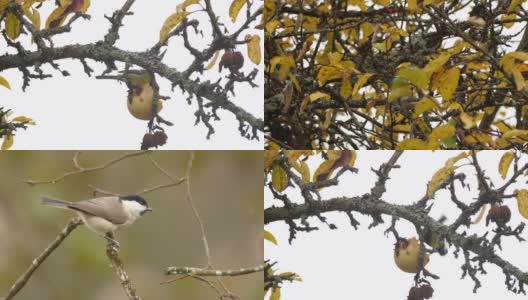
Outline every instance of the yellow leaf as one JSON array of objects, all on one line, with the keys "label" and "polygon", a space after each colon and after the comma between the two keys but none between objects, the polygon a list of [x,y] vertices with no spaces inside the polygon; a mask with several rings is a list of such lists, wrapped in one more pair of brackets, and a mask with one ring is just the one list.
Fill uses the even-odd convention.
[{"label": "yellow leaf", "polygon": [[444,72],[437,78],[438,82],[438,91],[442,96],[445,101],[451,100],[456,89],[457,88],[460,75],[460,70],[456,67],[448,70]]},{"label": "yellow leaf", "polygon": [[374,32],[374,27],[371,23],[365,22],[363,23],[362,23],[360,27],[362,32],[362,36],[360,42],[360,44],[362,44],[368,40],[369,36],[373,34]]},{"label": "yellow leaf", "polygon": [[392,40],[388,39],[387,40],[377,43],[373,43],[372,45],[373,47],[381,52],[387,52],[391,49],[392,45]]},{"label": "yellow leaf", "polygon": [[458,155],[447,160],[445,166],[450,167],[455,166],[453,165],[461,159],[468,157],[471,153],[472,152],[463,152],[459,154]]},{"label": "yellow leaf", "polygon": [[167,18],[164,23],[160,31],[160,42],[165,42],[165,41],[168,37],[168,36],[172,29],[173,29],[186,17],[190,14],[189,12],[181,11],[174,13]]},{"label": "yellow leaf", "polygon": [[362,88],[371,76],[375,75],[371,73],[366,73],[359,76],[357,81],[354,86],[352,93],[353,96],[356,96],[360,88]]},{"label": "yellow leaf", "polygon": [[1,150],[7,150],[11,148],[14,142],[14,140],[13,135],[4,135],[3,138],[3,142],[1,148]]},{"label": "yellow leaf", "polygon": [[90,0],[84,0],[83,6],[80,10],[81,13],[85,14],[87,11],[90,5]]},{"label": "yellow leaf", "polygon": [[294,74],[290,73],[289,72],[288,77],[292,82],[294,86],[298,93],[302,93],[301,87],[299,83],[299,82]]},{"label": "yellow leaf", "polygon": [[528,219],[528,190],[524,189],[522,190],[517,190],[515,191],[518,207],[518,209],[520,213],[524,218]]},{"label": "yellow leaf", "polygon": [[434,98],[429,97],[425,97],[423,98],[417,102],[414,109],[413,118],[415,118],[419,117],[422,113],[430,111],[439,108],[438,104],[434,99]]},{"label": "yellow leaf", "polygon": [[53,10],[51,14],[47,17],[45,28],[47,29],[54,28],[60,26],[64,22],[65,18],[63,15],[67,7],[67,5],[63,5],[58,7]]},{"label": "yellow leaf", "polygon": [[329,53],[328,56],[329,63],[333,66],[340,66],[342,58],[343,58],[343,54],[336,52],[332,52],[334,53]]},{"label": "yellow leaf", "polygon": [[416,12],[417,8],[417,0],[409,0],[407,1],[408,5],[408,9],[409,13],[414,14],[412,13]]},{"label": "yellow leaf", "polygon": [[348,167],[350,168],[354,167],[356,159],[357,159],[357,153],[355,151],[351,151],[350,149],[351,155],[351,157],[349,162],[348,163]]},{"label": "yellow leaf", "polygon": [[278,64],[280,67],[278,72],[278,76],[279,80],[284,80],[287,76],[289,72],[290,68],[294,68],[295,66],[295,61],[293,57],[294,56],[276,56],[271,59],[270,64],[270,72],[274,72]]},{"label": "yellow leaf", "polygon": [[513,59],[511,58],[525,61],[528,60],[528,53],[526,52],[518,51],[514,51],[516,52],[512,52],[505,55],[501,59],[501,64],[503,60],[511,59]]},{"label": "yellow leaf", "polygon": [[[325,180],[331,176],[331,172],[328,172],[331,168],[334,163],[334,160],[329,158],[329,159],[321,163],[314,173],[313,177],[313,181],[315,182]],[[322,173],[324,177],[319,178]]]},{"label": "yellow leaf", "polygon": [[475,127],[476,125],[476,123],[474,119],[468,114],[464,112],[463,111],[460,115],[460,119],[464,125],[464,129],[470,129]]},{"label": "yellow leaf", "polygon": [[220,53],[220,51],[216,51],[212,59],[208,65],[207,65],[205,69],[208,70],[212,69],[216,63],[219,57]]},{"label": "yellow leaf", "polygon": [[504,153],[500,160],[499,165],[499,172],[503,180],[504,179],[505,179],[507,175],[508,170],[512,162],[515,157],[514,153],[510,152],[505,152],[507,153]]},{"label": "yellow leaf", "polygon": [[41,23],[39,11],[35,9],[23,6],[22,9],[24,13],[24,15],[28,17],[35,28],[38,30],[40,29],[40,23]]},{"label": "yellow leaf", "polygon": [[313,155],[313,150],[288,150],[285,152],[285,156],[287,157],[289,163],[291,164],[299,159],[303,155],[308,156],[306,157]]},{"label": "yellow leaf", "polygon": [[3,15],[5,9],[9,4],[10,0],[0,0],[0,15]]},{"label": "yellow leaf", "polygon": [[278,245],[277,241],[273,234],[270,232],[266,230],[264,230],[264,239],[269,241],[276,245]]},{"label": "yellow leaf", "polygon": [[526,86],[524,78],[522,74],[516,66],[515,65],[511,68],[510,72],[511,71],[514,78],[515,83],[517,91],[520,91],[526,88]]},{"label": "yellow leaf", "polygon": [[176,9],[177,11],[181,11],[185,10],[188,6],[195,4],[197,4],[201,1],[199,0],[185,0],[184,2],[178,5],[177,5]]},{"label": "yellow leaf", "polygon": [[436,191],[440,186],[453,172],[456,168],[457,167],[451,166],[445,166],[440,169],[436,171],[431,180],[428,184],[427,189],[427,195],[430,199]]},{"label": "yellow leaf", "polygon": [[504,22],[506,21],[513,20],[517,19],[517,15],[514,13],[508,13],[510,14],[505,14],[501,16],[501,21],[503,21],[504,27],[508,29],[512,27],[515,23],[516,22]]},{"label": "yellow leaf", "polygon": [[487,209],[488,204],[486,204],[482,206],[480,211],[477,217],[474,221],[472,221],[473,224],[477,224],[481,221],[484,216]]},{"label": "yellow leaf", "polygon": [[309,183],[310,181],[310,170],[306,162],[305,161],[301,161],[293,164],[292,165],[301,175],[302,179],[304,183]]},{"label": "yellow leaf", "polygon": [[266,34],[270,35],[270,34],[274,33],[274,32],[279,25],[281,25],[281,22],[278,20],[271,20],[270,22],[266,23],[265,28],[265,30]]},{"label": "yellow leaf", "polygon": [[273,288],[272,291],[271,295],[269,299],[270,300],[280,300],[281,295],[280,288]]},{"label": "yellow leaf", "polygon": [[507,132],[502,136],[503,139],[507,139],[521,137],[527,137],[528,135],[528,130],[519,130],[515,129]]},{"label": "yellow leaf", "polygon": [[338,79],[342,77],[342,73],[341,72],[338,68],[331,66],[322,66],[317,75],[317,78],[319,86],[323,86],[326,82],[331,80]]},{"label": "yellow leaf", "polygon": [[340,89],[340,94],[343,98],[347,99],[348,98],[352,95],[352,88],[349,76],[343,76],[342,83]]},{"label": "yellow leaf", "polygon": [[247,47],[248,55],[250,59],[254,64],[259,65],[261,60],[261,59],[260,36],[255,34],[256,35],[248,35],[250,34],[246,35],[245,39],[247,43]]},{"label": "yellow leaf", "polygon": [[450,124],[445,124],[439,126],[435,128],[429,136],[430,141],[431,140],[443,140],[452,136],[455,134],[456,130],[454,126]]},{"label": "yellow leaf", "polygon": [[247,1],[248,0],[233,0],[229,9],[229,15],[233,23],[234,22],[235,22],[239,13],[241,9]]},{"label": "yellow leaf", "polygon": [[313,176],[313,181],[316,182],[326,180],[331,177],[332,173],[338,168],[345,167],[352,167],[354,166],[357,155],[355,151],[347,150],[341,150],[343,151],[335,150],[328,150],[327,153],[328,159],[321,163],[315,172]]},{"label": "yellow leaf", "polygon": [[397,75],[398,76],[406,79],[413,84],[418,87],[422,89],[427,89],[429,84],[428,78],[426,74],[421,68],[412,65],[398,69],[396,76]]},{"label": "yellow leaf", "polygon": [[272,164],[278,155],[280,149],[278,145],[272,142],[270,142],[269,145],[269,149],[264,152],[264,171],[266,172]]},{"label": "yellow leaf", "polygon": [[390,0],[374,0],[372,1],[376,4],[378,4],[385,7],[386,5],[387,7],[390,3]]},{"label": "yellow leaf", "polygon": [[404,97],[408,97],[413,96],[414,93],[409,85],[405,85],[391,90],[388,99],[389,103],[400,98]]},{"label": "yellow leaf", "polygon": [[331,96],[329,94],[321,92],[315,92],[309,95],[309,97],[310,101],[314,101],[319,99],[322,98],[325,100],[330,100]]},{"label": "yellow leaf", "polygon": [[8,12],[5,17],[5,31],[8,37],[12,40],[13,40],[17,39],[20,34],[21,30],[21,25],[19,19],[13,13],[9,12]]},{"label": "yellow leaf", "polygon": [[292,272],[284,272],[279,274],[280,277],[288,277],[292,279],[293,280],[298,281],[302,281],[302,279],[299,275]]},{"label": "yellow leaf", "polygon": [[34,123],[33,119],[23,116],[19,116],[12,119],[12,122],[16,122],[27,123],[33,125],[35,125],[35,121]]},{"label": "yellow leaf", "polygon": [[281,192],[286,189],[288,182],[288,177],[286,172],[281,166],[277,165],[275,165],[272,169],[272,184],[274,188],[277,192]]},{"label": "yellow leaf", "polygon": [[516,9],[519,5],[520,4],[524,2],[526,0],[512,0],[508,9],[508,12],[511,12]]},{"label": "yellow leaf", "polygon": [[410,138],[412,139],[407,139],[400,142],[396,147],[397,150],[430,150],[430,145],[426,142],[420,139],[414,138]]},{"label": "yellow leaf", "polygon": [[0,85],[1,85],[9,89],[11,89],[9,82],[4,78],[5,77],[0,76]]},{"label": "yellow leaf", "polygon": [[444,52],[441,54],[436,58],[431,61],[425,66],[424,70],[428,77],[429,77],[435,72],[436,72],[441,69],[446,62],[450,60],[451,54],[448,52]]},{"label": "yellow leaf", "polygon": [[427,189],[427,195],[430,199],[434,193],[440,186],[454,171],[457,167],[453,165],[463,158],[467,157],[471,152],[462,152],[456,156],[448,159],[443,167],[436,171],[431,180],[428,184]]},{"label": "yellow leaf", "polygon": [[262,23],[263,24],[269,21],[275,15],[276,7],[277,5],[272,1],[264,1],[264,10],[263,14]]}]

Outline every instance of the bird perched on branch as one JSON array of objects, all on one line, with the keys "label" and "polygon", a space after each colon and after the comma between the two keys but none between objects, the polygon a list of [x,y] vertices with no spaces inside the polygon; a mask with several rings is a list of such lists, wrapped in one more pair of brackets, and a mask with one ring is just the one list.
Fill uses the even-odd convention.
[{"label": "bird perched on branch", "polygon": [[122,227],[128,226],[132,224],[146,213],[153,210],[148,205],[145,199],[136,195],[130,196],[113,196],[90,199],[77,202],[69,202],[45,196],[42,197],[42,204],[45,205],[63,209],[68,209],[77,212],[85,225],[90,229],[119,248],[119,243],[111,238],[115,230]]}]

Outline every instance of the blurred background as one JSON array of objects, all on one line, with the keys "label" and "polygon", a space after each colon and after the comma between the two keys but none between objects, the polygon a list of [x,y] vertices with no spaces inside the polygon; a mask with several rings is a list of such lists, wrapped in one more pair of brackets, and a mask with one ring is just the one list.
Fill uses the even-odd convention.
[{"label": "blurred background", "polygon": [[[126,159],[103,170],[71,176],[57,183],[32,186],[22,182],[27,179],[51,179],[73,169],[72,159],[75,151],[17,151],[0,153],[0,296],[4,296],[15,281],[76,213],[40,205],[40,196],[44,194],[70,201],[76,201],[93,197],[89,184],[120,194],[131,194],[169,181],[144,155]],[[262,151],[196,151],[191,175],[192,195],[205,227],[214,266],[223,269],[234,269],[259,265],[263,263],[263,226]],[[160,286],[160,282],[170,279],[163,274],[167,266],[185,266],[204,267],[207,263],[199,227],[186,200],[185,184],[160,190],[143,195],[155,210],[131,226],[117,232],[116,238],[121,243],[120,254],[127,271],[140,296],[144,299],[218,299],[218,294],[204,283],[189,278]],[[76,299],[80,300],[107,299],[127,299],[105,253],[106,242],[83,226],[79,226],[40,267],[15,299]],[[223,279],[227,287],[242,299],[263,299],[263,276],[261,272],[253,274]],[[184,151],[155,151],[151,156],[176,178],[184,177],[189,152]],[[83,166],[96,166],[124,153],[119,151],[88,151],[82,153],[79,160]]]}]

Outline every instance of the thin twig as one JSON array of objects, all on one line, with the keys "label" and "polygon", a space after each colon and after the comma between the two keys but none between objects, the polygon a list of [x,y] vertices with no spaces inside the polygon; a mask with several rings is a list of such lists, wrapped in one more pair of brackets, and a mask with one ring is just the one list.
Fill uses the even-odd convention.
[{"label": "thin twig", "polygon": [[255,267],[247,268],[242,268],[234,270],[218,270],[206,268],[206,269],[202,268],[190,267],[171,267],[167,268],[166,275],[184,275],[207,276],[238,276],[243,275],[260,272],[264,270],[264,265],[260,265]]},{"label": "thin twig", "polygon": [[193,211],[194,215],[196,219],[199,224],[202,236],[202,240],[204,245],[206,257],[207,257],[207,264],[210,268],[212,266],[210,252],[206,235],[203,223],[195,206],[192,198],[191,189],[191,183],[190,176],[192,168],[194,157],[194,151],[191,151],[187,166],[186,175],[187,198],[187,200]]},{"label": "thin twig", "polygon": [[148,153],[151,151],[141,151],[139,152],[133,152],[122,155],[108,161],[100,165],[93,167],[84,167],[80,165],[78,161],[78,157],[81,152],[76,153],[73,159],[73,163],[76,170],[65,173],[53,179],[47,180],[25,180],[24,182],[30,185],[47,184],[54,184],[61,181],[67,177],[79,174],[83,174],[104,169],[124,159],[131,157],[143,155]]}]

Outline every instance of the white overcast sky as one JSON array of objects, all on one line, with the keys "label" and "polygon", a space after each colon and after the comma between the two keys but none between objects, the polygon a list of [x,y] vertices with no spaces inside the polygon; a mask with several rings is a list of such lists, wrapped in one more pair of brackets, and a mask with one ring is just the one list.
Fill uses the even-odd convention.
[{"label": "white overcast sky", "polygon": [[[300,274],[304,282],[286,283],[282,289],[282,299],[406,299],[414,275],[400,271],[393,261],[393,248],[394,238],[384,236],[383,232],[390,224],[390,217],[384,216],[385,223],[371,230],[366,230],[372,218],[354,214],[361,224],[357,231],[353,229],[347,216],[343,213],[326,213],[328,221],[337,225],[338,230],[330,230],[313,217],[308,219],[311,225],[316,225],[321,229],[310,233],[300,232],[292,245],[288,244],[288,226],[282,221],[265,226],[265,230],[271,231],[278,240],[278,246],[265,241],[265,258],[277,262],[278,272],[291,271]],[[473,282],[468,278],[461,280],[461,259],[455,259],[452,254],[454,248],[450,247],[449,254],[443,257],[436,254],[432,255],[427,269],[440,276],[440,280],[432,280],[432,285],[435,290],[433,299],[498,299],[511,300],[526,299],[525,295],[516,295],[508,291],[504,283],[505,277],[500,269],[489,264],[484,265],[489,274],[479,276],[483,285],[476,294],[472,294]],[[448,158],[455,156],[461,151],[406,151],[399,161],[400,168],[392,171],[383,200],[391,203],[410,204],[424,195],[427,183],[435,171],[443,165]],[[360,151],[355,165],[359,170],[358,174],[344,174],[338,187],[322,190],[323,199],[339,196],[351,197],[368,193],[376,178],[370,168],[377,168],[391,156],[391,151]],[[523,270],[528,272],[527,243],[519,243],[513,238],[503,238],[503,250],[497,253]],[[500,186],[504,182],[498,172],[498,163],[503,151],[488,151],[478,153],[479,162],[496,186]],[[446,190],[436,192],[431,216],[438,217],[443,214],[448,217],[447,222],[453,222],[458,213]],[[467,182],[473,191],[459,189],[460,199],[467,204],[477,196],[475,172],[469,165],[458,169],[467,172]],[[512,211],[512,219],[509,224],[513,226],[525,221],[519,215],[515,199],[505,201]],[[415,235],[414,227],[406,221],[399,221],[397,228],[401,235],[409,237]],[[271,193],[266,189],[265,209],[273,204],[280,206],[281,202],[273,201]],[[481,222],[470,230],[481,235],[485,229],[485,222]],[[526,178],[509,189],[509,194],[515,188],[527,188]],[[299,202],[301,198],[298,192],[288,193],[291,200]],[[322,160],[318,158],[310,164],[312,172]],[[523,237],[528,239],[528,233],[524,232]],[[522,160],[528,163],[528,156]]]},{"label": "white overcast sky", "polygon": [[[146,131],[146,122],[135,119],[128,112],[126,105],[127,87],[113,80],[97,80],[86,75],[79,61],[64,60],[59,62],[62,68],[70,73],[71,77],[63,77],[47,65],[43,68],[55,76],[50,79],[32,81],[26,92],[22,92],[21,72],[13,69],[0,72],[11,84],[12,90],[0,88],[0,107],[13,108],[14,116],[23,115],[33,118],[37,123],[26,131],[17,132],[13,149],[138,149],[143,135]],[[202,125],[194,126],[196,102],[189,106],[178,88],[171,92],[169,82],[158,78],[162,95],[171,96],[170,100],[166,101],[160,115],[176,124],[168,130],[168,143],[161,149],[262,149],[262,133],[259,141],[242,138],[238,130],[238,122],[230,112],[218,111],[222,121],[213,123],[216,133],[207,141],[207,128]],[[161,1],[137,0],[132,7],[134,15],[126,17],[117,46],[127,50],[141,51],[151,47],[159,38],[159,31],[165,19],[174,12],[181,0]],[[53,38],[57,46],[74,43],[90,43],[102,38],[110,26],[104,15],[109,16],[122,5],[124,1],[93,0],[87,14],[91,15],[91,21],[77,20],[72,32]],[[253,89],[246,83],[238,85],[231,100],[258,118],[263,118],[263,75],[261,71],[256,81],[260,88]],[[176,37],[171,40],[163,62],[183,72],[193,59],[183,46],[182,38]],[[245,20],[245,6],[241,11],[237,23],[233,24],[228,16],[230,0],[212,1],[215,12],[231,30],[239,27]],[[193,34],[192,44],[202,50],[210,41],[210,24],[204,11],[190,15],[200,21],[205,38]],[[245,63],[241,70],[247,74],[256,66],[248,60],[246,45],[238,45],[240,51],[244,53]],[[216,81],[218,77],[218,65],[201,75],[200,79]],[[52,10],[54,1],[48,1],[40,11],[43,24]],[[100,74],[104,66],[89,60],[90,65]],[[260,30],[253,29],[257,22],[246,33],[261,34]],[[5,41],[0,46],[0,55],[5,53]],[[22,39],[27,46],[28,37],[23,35]],[[193,11],[199,8],[193,6],[187,10]],[[253,7],[258,8],[259,1]]]}]

